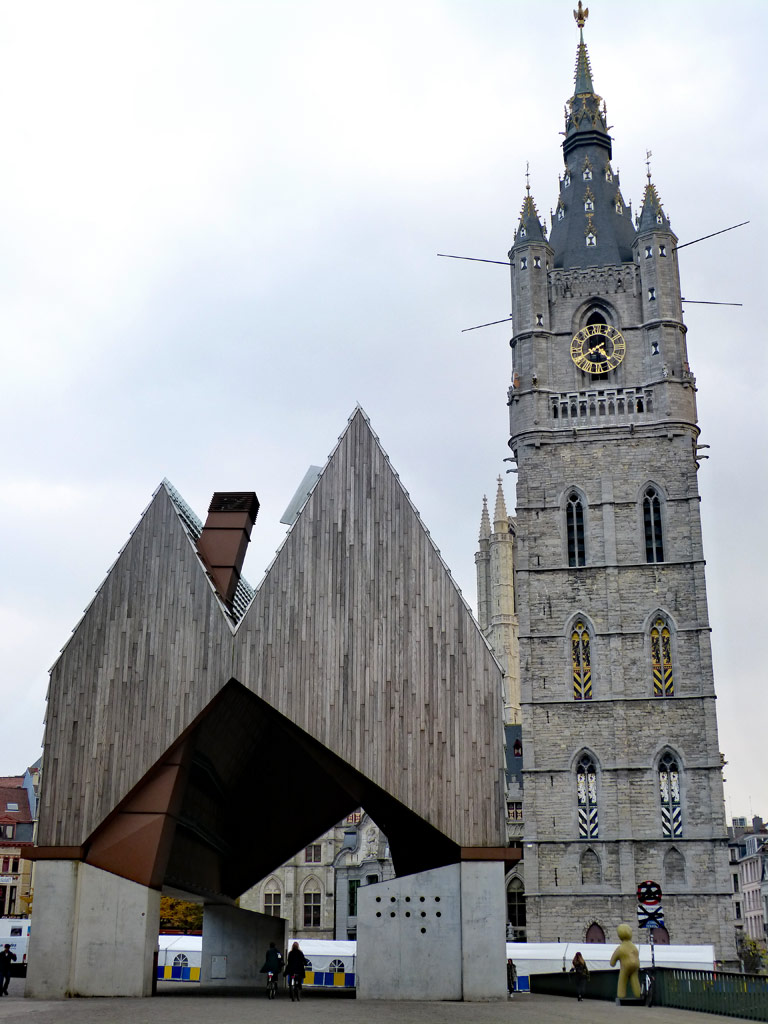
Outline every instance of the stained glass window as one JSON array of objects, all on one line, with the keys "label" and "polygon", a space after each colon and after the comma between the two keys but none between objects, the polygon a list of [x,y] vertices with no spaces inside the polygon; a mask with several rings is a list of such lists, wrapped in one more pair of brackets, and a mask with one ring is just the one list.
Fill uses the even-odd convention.
[{"label": "stained glass window", "polygon": [[583,621],[578,621],[574,626],[571,639],[572,666],[573,672],[573,694],[574,700],[592,700],[591,667],[590,635]]},{"label": "stained glass window", "polygon": [[659,762],[659,783],[662,824],[662,833],[663,837],[676,838],[682,836],[682,818],[680,792],[680,780],[678,764],[674,756],[670,753],[666,753]]},{"label": "stained glass window", "polygon": [[651,646],[653,681],[653,695],[663,697],[674,696],[674,683],[671,653],[671,637],[669,628],[663,618],[657,618],[651,628]]},{"label": "stained glass window", "polygon": [[577,767],[577,789],[579,837],[584,838],[598,838],[598,818],[596,782],[596,769],[593,759],[586,753],[581,758]]},{"label": "stained glass window", "polygon": [[643,514],[646,552],[646,561],[651,563],[664,561],[664,556],[661,513],[661,504],[659,496],[654,487],[650,487],[646,490],[643,500]]},{"label": "stained glass window", "polygon": [[574,492],[569,495],[566,510],[567,541],[568,549],[568,564],[572,567],[586,565],[585,548],[584,517],[583,505],[578,493]]}]

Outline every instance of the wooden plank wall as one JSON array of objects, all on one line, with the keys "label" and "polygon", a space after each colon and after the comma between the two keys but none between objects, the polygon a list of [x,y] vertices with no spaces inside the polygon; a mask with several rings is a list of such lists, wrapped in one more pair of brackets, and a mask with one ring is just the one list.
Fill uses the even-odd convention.
[{"label": "wooden plank wall", "polygon": [[504,846],[504,814],[501,673],[364,415],[358,409],[234,637],[165,490],[161,488],[52,672],[44,754],[43,799],[38,843],[45,845],[79,845],[137,782],[232,676],[461,846]]}]

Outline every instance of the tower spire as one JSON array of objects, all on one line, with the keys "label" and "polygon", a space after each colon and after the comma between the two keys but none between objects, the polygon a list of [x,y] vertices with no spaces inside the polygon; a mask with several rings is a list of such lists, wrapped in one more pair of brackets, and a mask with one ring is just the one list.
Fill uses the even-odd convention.
[{"label": "tower spire", "polygon": [[588,8],[583,8],[580,1],[578,7],[573,13],[579,29],[579,43],[577,49],[574,79],[574,93],[566,109],[565,139],[563,146],[566,159],[571,151],[579,145],[599,145],[608,150],[608,157],[611,157],[611,141],[607,128],[605,103],[595,91],[592,79],[591,65],[583,33],[583,27],[589,13]]},{"label": "tower spire", "polygon": [[506,533],[509,529],[509,521],[503,489],[501,475],[498,478],[497,490],[494,514],[494,532],[501,533]]},{"label": "tower spire", "polygon": [[487,501],[487,497],[484,495],[481,517],[481,521],[479,537],[480,540],[488,540],[491,535],[491,529]]}]

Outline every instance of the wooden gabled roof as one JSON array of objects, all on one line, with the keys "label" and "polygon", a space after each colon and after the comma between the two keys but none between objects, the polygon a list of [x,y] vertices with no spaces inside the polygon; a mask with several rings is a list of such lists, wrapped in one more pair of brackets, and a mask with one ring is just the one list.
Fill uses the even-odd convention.
[{"label": "wooden gabled roof", "polygon": [[[417,512],[360,408],[354,414],[244,616],[234,625],[212,587],[174,501],[161,486],[52,671],[45,741],[39,836],[41,845],[84,849],[101,825],[141,786],[171,748],[192,733],[224,688],[235,683],[255,696],[266,716],[272,715],[317,764],[352,798],[370,783],[370,794],[393,819],[399,807],[460,847],[503,845],[503,762],[501,672]],[[206,752],[213,773],[226,755],[226,732],[208,730],[219,739]],[[239,748],[231,756],[242,775],[251,753]],[[326,813],[335,815],[347,799],[341,793]]]}]

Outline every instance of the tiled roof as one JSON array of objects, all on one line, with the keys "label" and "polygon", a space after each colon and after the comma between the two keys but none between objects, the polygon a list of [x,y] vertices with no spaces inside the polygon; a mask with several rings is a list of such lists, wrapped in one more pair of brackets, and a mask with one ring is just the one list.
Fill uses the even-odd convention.
[{"label": "tiled roof", "polygon": [[[0,777],[0,822],[12,823],[29,822],[33,820],[30,810],[27,791],[20,786],[7,785],[8,780]],[[18,805],[18,810],[8,810],[8,803],[14,803]]]}]

